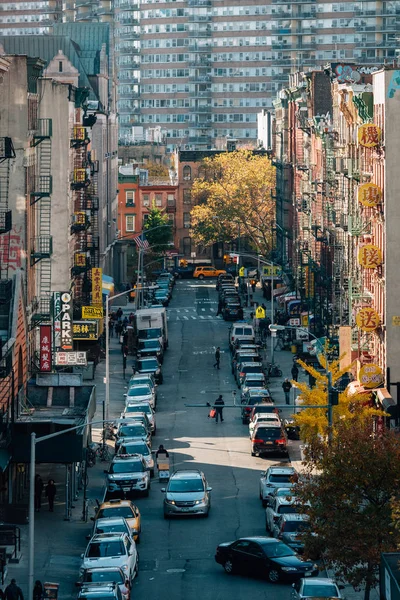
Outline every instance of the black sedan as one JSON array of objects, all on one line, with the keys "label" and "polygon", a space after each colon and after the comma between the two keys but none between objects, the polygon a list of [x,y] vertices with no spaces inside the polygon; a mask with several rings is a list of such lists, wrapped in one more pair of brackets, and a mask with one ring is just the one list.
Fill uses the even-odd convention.
[{"label": "black sedan", "polygon": [[217,547],[215,558],[216,562],[222,565],[228,574],[239,573],[257,577],[266,577],[272,584],[284,579],[298,579],[298,578],[318,575],[318,565],[310,561],[303,560],[288,546],[277,539],[265,537],[250,537],[239,539],[233,542],[223,543]]}]

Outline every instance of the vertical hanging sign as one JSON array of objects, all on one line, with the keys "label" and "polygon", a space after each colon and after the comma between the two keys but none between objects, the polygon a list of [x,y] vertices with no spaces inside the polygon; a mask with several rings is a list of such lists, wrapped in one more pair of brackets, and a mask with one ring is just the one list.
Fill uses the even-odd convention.
[{"label": "vertical hanging sign", "polygon": [[72,323],[72,298],[70,292],[61,293],[61,335],[60,333],[61,341],[61,350],[73,350]]},{"label": "vertical hanging sign", "polygon": [[40,325],[40,354],[39,352],[40,360],[40,372],[52,372],[52,362],[51,339],[51,325]]},{"label": "vertical hanging sign", "polygon": [[53,294],[52,313],[53,329],[54,351],[58,351],[61,347],[61,296],[60,292],[54,292]]},{"label": "vertical hanging sign", "polygon": [[98,305],[102,306],[102,268],[92,268],[92,300],[91,304],[95,306]]}]

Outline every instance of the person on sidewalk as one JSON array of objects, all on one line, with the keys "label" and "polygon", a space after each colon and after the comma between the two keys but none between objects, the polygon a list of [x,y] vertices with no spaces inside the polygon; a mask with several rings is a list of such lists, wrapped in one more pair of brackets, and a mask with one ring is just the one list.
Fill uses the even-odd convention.
[{"label": "person on sidewalk", "polygon": [[33,600],[43,600],[44,594],[43,586],[40,580],[36,580],[33,592]]},{"label": "person on sidewalk", "polygon": [[24,597],[21,589],[16,583],[16,582],[15,578],[11,579],[11,583],[6,587],[5,592],[5,600],[24,600]]},{"label": "person on sidewalk", "polygon": [[243,320],[244,316],[244,312],[242,307],[240,307],[238,311],[238,320],[241,321]]},{"label": "person on sidewalk", "polygon": [[57,492],[55,484],[53,479],[50,479],[47,486],[46,487],[45,495],[47,496],[49,503],[49,511],[52,512],[54,511],[54,500]]},{"label": "person on sidewalk", "polygon": [[41,507],[41,502],[42,494],[44,486],[43,480],[39,474],[35,474],[34,491],[34,500],[35,508],[36,512],[39,512]]},{"label": "person on sidewalk", "polygon": [[225,403],[224,403],[222,395],[218,395],[220,396],[215,400],[214,405],[215,410],[216,408],[216,414],[215,419],[217,424],[218,422],[219,417],[222,423],[224,421],[223,416],[223,407]]},{"label": "person on sidewalk", "polygon": [[296,364],[297,363],[294,363],[291,370],[292,378],[293,380],[297,382],[298,380],[299,370]]},{"label": "person on sidewalk", "polygon": [[220,347],[217,347],[216,351],[215,352],[215,361],[216,361],[213,366],[219,370],[220,368]]},{"label": "person on sidewalk", "polygon": [[286,404],[290,404],[290,391],[292,387],[292,385],[288,379],[287,377],[283,383],[282,382],[282,387],[285,394],[285,400]]}]

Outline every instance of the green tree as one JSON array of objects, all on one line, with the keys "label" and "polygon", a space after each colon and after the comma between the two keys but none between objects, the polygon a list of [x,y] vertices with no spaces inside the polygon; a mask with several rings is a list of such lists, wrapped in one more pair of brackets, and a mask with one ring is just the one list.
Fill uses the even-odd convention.
[{"label": "green tree", "polygon": [[272,243],[272,224],[275,220],[275,204],[273,198],[275,186],[275,168],[267,156],[256,154],[249,150],[240,150],[218,154],[214,158],[205,158],[199,170],[204,174],[193,182],[192,191],[192,200],[196,204],[191,212],[191,234],[196,242],[206,246],[218,241],[228,242],[237,239],[240,227],[240,234],[256,252],[266,255],[270,252]]},{"label": "green tree", "polygon": [[372,417],[368,419],[341,419],[336,425],[336,433],[330,445],[316,437],[306,448],[305,471],[294,490],[301,506],[300,510],[310,516],[310,531],[304,534],[306,556],[313,556],[316,549],[323,550],[325,563],[335,572],[338,578],[348,582],[356,589],[364,587],[364,599],[369,600],[371,588],[377,584],[380,553],[396,551],[400,543],[400,532],[395,523],[397,516],[393,509],[394,505],[398,508],[398,493],[400,481],[400,443],[392,431],[374,432],[374,421]]},{"label": "green tree", "polygon": [[153,253],[160,253],[166,250],[170,245],[172,241],[172,226],[166,214],[157,207],[153,205],[150,211],[144,227],[145,235]]}]

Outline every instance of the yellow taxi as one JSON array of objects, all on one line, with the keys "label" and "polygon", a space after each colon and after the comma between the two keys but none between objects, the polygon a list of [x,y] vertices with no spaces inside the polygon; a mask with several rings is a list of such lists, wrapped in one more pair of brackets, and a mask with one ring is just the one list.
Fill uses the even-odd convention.
[{"label": "yellow taxi", "polygon": [[126,520],[130,528],[136,543],[139,543],[140,539],[141,525],[141,516],[138,508],[130,500],[112,499],[101,504],[100,504],[93,519],[96,520],[102,518],[124,517]]},{"label": "yellow taxi", "polygon": [[195,269],[193,276],[194,278],[203,279],[206,277],[216,277],[222,274],[226,274],[226,270],[220,269],[216,269],[215,267],[209,266],[200,266]]}]

